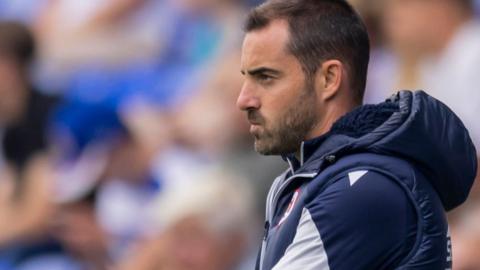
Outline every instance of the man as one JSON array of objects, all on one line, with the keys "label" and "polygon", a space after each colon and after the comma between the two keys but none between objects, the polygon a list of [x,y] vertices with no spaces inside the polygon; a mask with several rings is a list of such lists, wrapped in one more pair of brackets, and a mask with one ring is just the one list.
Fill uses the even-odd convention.
[{"label": "man", "polygon": [[456,207],[466,200],[476,172],[475,149],[462,123],[446,106],[422,92],[402,91],[383,103],[358,107],[363,99],[369,56],[369,41],[364,25],[348,3],[342,0],[271,0],[254,9],[247,18],[241,65],[245,80],[236,105],[247,114],[257,153],[268,155],[281,155],[289,164],[289,169],[275,180],[267,199],[265,234],[256,269],[447,269],[451,268],[451,249],[445,212]]}]

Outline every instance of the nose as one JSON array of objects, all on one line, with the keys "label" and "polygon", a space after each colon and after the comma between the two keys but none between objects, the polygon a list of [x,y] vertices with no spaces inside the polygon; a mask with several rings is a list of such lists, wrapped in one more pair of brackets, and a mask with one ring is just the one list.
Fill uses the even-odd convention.
[{"label": "nose", "polygon": [[237,107],[241,110],[246,111],[254,109],[259,109],[260,107],[260,102],[259,98],[255,94],[254,86],[253,88],[246,80],[243,85],[239,95],[236,103]]}]

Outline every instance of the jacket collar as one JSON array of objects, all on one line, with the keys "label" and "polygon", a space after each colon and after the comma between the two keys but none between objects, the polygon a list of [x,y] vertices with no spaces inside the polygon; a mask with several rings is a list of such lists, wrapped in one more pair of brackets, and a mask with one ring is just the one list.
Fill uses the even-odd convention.
[{"label": "jacket collar", "polygon": [[378,136],[372,131],[384,123],[391,117],[394,112],[398,111],[399,107],[397,102],[386,102],[376,105],[366,105],[359,107],[343,116],[334,123],[330,131],[316,138],[302,142],[299,149],[299,159],[297,159],[294,152],[283,156],[283,159],[289,163],[292,174],[317,172],[325,165],[333,164],[338,158],[347,153],[353,151],[363,151],[370,145],[368,137]]},{"label": "jacket collar", "polygon": [[290,169],[292,173],[296,173],[298,169],[302,168],[305,164],[313,158],[318,157],[323,152],[330,148],[327,146],[332,144],[330,143],[326,143],[332,140],[330,139],[331,135],[330,132],[310,140],[302,141],[299,150],[299,158],[296,157],[296,153],[291,153],[281,156],[285,161],[289,163]]}]

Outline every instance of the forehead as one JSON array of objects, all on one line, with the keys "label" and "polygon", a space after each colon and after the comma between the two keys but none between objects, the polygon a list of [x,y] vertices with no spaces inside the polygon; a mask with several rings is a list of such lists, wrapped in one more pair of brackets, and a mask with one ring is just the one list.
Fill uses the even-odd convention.
[{"label": "forehead", "polygon": [[289,40],[289,32],[288,23],[284,20],[274,20],[265,27],[261,29],[252,31],[247,33],[243,42],[242,57],[241,61],[242,63],[242,69],[247,68],[251,68],[270,64],[274,64],[285,60],[285,57],[294,57],[287,52],[287,44]]}]

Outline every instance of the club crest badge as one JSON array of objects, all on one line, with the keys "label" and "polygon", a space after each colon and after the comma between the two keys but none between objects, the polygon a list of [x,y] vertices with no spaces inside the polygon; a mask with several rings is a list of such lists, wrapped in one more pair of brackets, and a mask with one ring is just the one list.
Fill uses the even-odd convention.
[{"label": "club crest badge", "polygon": [[295,205],[298,200],[300,193],[300,189],[297,189],[294,193],[290,202],[284,214],[280,220],[277,226],[280,226],[288,217],[292,211]]}]

